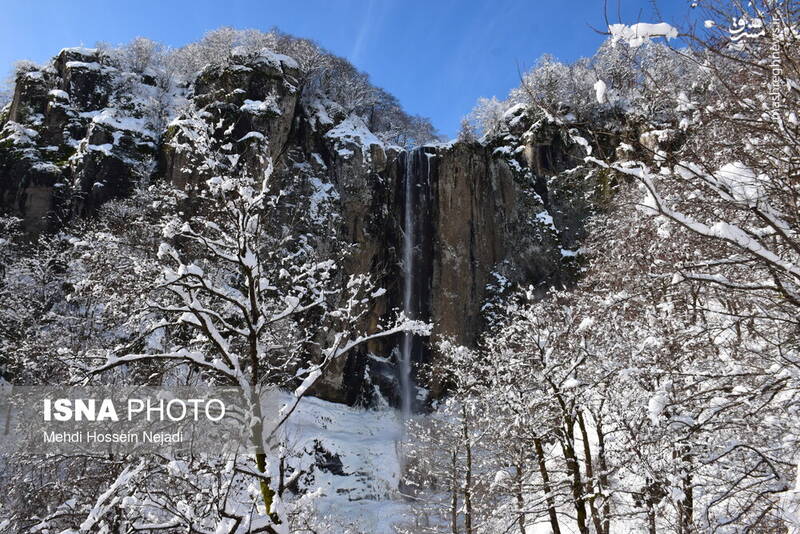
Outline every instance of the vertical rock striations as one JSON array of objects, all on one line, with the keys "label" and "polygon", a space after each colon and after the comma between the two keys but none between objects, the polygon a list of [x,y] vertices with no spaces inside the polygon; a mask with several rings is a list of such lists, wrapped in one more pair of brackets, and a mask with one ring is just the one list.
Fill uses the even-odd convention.
[{"label": "vertical rock striations", "polygon": [[[485,326],[484,305],[499,291],[511,285],[524,284],[544,286],[568,282],[574,269],[571,260],[562,255],[562,237],[543,198],[547,191],[546,181],[514,158],[508,157],[505,145],[499,148],[475,142],[457,142],[418,148],[397,159],[393,173],[397,191],[394,212],[401,215],[405,207],[404,189],[410,189],[412,196],[414,237],[411,312],[415,317],[432,321],[435,326],[433,339],[449,338],[460,344],[473,345]],[[425,340],[416,340],[409,352],[413,365],[435,358],[435,349]],[[432,393],[437,396],[441,385],[434,379]],[[549,206],[554,213],[560,213],[560,206]],[[395,249],[402,250],[403,244],[398,242]],[[401,271],[398,276],[409,276]],[[411,188],[405,187],[410,179]]]}]

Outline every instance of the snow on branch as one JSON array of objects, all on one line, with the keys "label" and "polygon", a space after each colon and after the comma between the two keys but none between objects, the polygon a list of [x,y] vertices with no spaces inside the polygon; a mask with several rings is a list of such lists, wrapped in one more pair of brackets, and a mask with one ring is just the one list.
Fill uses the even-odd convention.
[{"label": "snow on branch", "polygon": [[616,45],[619,41],[623,41],[633,48],[637,48],[653,38],[663,37],[669,40],[678,37],[678,30],[669,24],[663,23],[639,23],[628,26],[624,24],[611,24],[608,29],[611,35],[611,39],[612,45]]},{"label": "snow on branch", "polygon": [[645,186],[648,194],[646,208],[675,222],[687,229],[699,235],[728,243],[746,252],[778,270],[790,275],[800,281],[800,267],[794,263],[785,260],[767,248],[737,225],[726,221],[718,221],[711,225],[703,223],[669,207],[661,197],[653,181],[653,175],[645,164],[629,167],[616,164],[609,165],[595,158],[588,157],[586,160],[636,178]]},{"label": "snow on branch", "polygon": [[[128,465],[123,470],[103,493],[99,495],[84,521],[80,525],[78,529],[68,529],[61,532],[61,534],[78,534],[92,532],[98,525],[106,514],[119,506],[120,499],[118,493],[124,493],[134,477],[144,469],[145,464],[145,460],[141,460],[137,466]],[[100,526],[98,531],[106,531],[104,527]]]},{"label": "snow on branch", "polygon": [[351,351],[352,349],[369,341],[401,333],[410,333],[415,335],[424,336],[430,335],[432,327],[430,323],[408,319],[401,313],[393,327],[372,334],[362,335],[348,341],[339,340],[330,348],[323,351],[325,358],[323,362],[306,371],[307,375],[300,386],[295,389],[294,393],[295,397],[302,397],[306,392],[322,374],[323,369],[332,361]]}]

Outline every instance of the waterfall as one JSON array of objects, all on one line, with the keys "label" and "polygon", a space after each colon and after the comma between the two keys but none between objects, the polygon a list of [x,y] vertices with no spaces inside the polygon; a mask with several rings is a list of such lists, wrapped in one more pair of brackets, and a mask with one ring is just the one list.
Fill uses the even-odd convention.
[{"label": "waterfall", "polygon": [[[407,317],[417,320],[428,320],[430,316],[430,295],[432,272],[433,242],[432,209],[434,193],[431,179],[435,149],[431,147],[419,147],[405,153],[402,180],[403,213],[402,218],[402,301],[403,311]],[[404,420],[408,418],[415,408],[416,392],[413,373],[413,363],[419,361],[424,361],[428,349],[425,340],[406,332],[402,340],[398,365],[400,408]]]},{"label": "waterfall", "polygon": [[[417,319],[413,304],[414,280],[414,248],[415,244],[414,217],[414,189],[415,185],[414,164],[414,152],[408,152],[406,156],[404,175],[403,253],[402,265],[403,269],[403,311],[408,318]],[[413,390],[411,372],[411,363],[413,347],[413,334],[406,332],[403,336],[400,358],[400,388],[401,414],[405,421],[411,414]]]}]

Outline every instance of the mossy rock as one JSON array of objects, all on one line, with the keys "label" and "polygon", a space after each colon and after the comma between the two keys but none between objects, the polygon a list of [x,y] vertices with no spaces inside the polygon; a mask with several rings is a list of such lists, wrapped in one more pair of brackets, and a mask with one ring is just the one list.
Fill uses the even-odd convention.
[{"label": "mossy rock", "polygon": [[616,173],[610,169],[603,168],[595,171],[594,202],[595,206],[601,209],[607,208],[610,204],[613,198],[618,183]]},{"label": "mossy rock", "polygon": [[77,150],[75,147],[68,145],[61,145],[58,151],[54,152],[48,160],[55,164],[57,166],[61,168],[65,168],[69,165],[69,161],[71,157],[75,154]]}]

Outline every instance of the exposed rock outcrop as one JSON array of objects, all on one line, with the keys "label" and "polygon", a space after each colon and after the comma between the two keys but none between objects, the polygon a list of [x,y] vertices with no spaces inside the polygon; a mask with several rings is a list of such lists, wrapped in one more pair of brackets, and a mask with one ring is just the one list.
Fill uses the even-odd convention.
[{"label": "exposed rock outcrop", "polygon": [[73,213],[86,214],[94,212],[98,206],[109,199],[129,194],[133,186],[153,172],[151,162],[157,150],[158,136],[144,117],[141,101],[132,100],[127,92],[135,80],[106,63],[103,54],[93,49],[63,49],[47,68],[20,73],[18,77],[14,97],[0,133],[0,200],[3,206],[22,216],[28,233],[37,233],[58,226],[58,221]]}]

